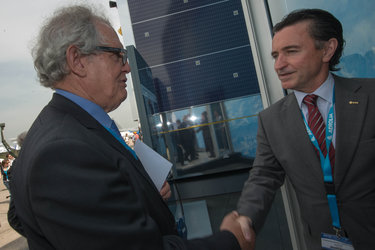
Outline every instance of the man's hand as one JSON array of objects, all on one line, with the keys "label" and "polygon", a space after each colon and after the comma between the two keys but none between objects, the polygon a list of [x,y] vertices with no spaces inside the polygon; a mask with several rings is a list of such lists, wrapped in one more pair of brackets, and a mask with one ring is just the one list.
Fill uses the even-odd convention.
[{"label": "man's hand", "polygon": [[241,215],[241,217],[235,210],[234,212],[236,216],[237,214],[237,221],[240,223],[242,232],[246,241],[250,242],[250,243],[252,247],[251,249],[253,249],[255,246],[255,240],[256,236],[252,226],[252,222],[250,218],[246,216]]},{"label": "man's hand", "polygon": [[160,191],[160,194],[165,201],[169,199],[171,196],[171,191],[169,183],[166,181],[165,181]]},{"label": "man's hand", "polygon": [[[235,236],[242,250],[253,250],[254,248],[255,241],[254,240],[250,242],[246,240],[243,234],[242,228],[242,224],[241,226],[239,219],[240,217],[236,211],[234,211],[225,216],[220,227],[220,231],[226,230],[232,232]],[[241,223],[243,223],[242,219]]]}]

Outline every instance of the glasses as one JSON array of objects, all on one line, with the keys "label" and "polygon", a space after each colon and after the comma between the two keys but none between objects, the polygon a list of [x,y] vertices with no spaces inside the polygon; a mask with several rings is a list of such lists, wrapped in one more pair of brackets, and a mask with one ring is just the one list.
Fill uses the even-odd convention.
[{"label": "glasses", "polygon": [[122,60],[122,61],[124,65],[127,63],[127,58],[128,60],[127,54],[127,50],[122,48],[118,48],[102,46],[98,46],[97,45],[96,50],[107,52],[110,52],[116,54],[123,59]]}]

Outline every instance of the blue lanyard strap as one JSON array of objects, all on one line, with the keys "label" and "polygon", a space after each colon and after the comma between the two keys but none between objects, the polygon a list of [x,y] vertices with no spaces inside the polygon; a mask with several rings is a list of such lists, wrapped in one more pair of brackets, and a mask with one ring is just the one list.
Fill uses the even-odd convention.
[{"label": "blue lanyard strap", "polygon": [[315,148],[318,150],[320,158],[320,162],[324,178],[325,190],[326,188],[328,202],[330,210],[332,220],[334,228],[341,228],[338,210],[337,201],[334,189],[333,179],[331,167],[331,163],[329,157],[329,149],[332,142],[334,129],[334,105],[335,101],[334,88],[333,89],[332,104],[329,110],[327,119],[326,132],[326,146],[327,152],[326,156],[324,156],[319,146],[318,142],[313,133],[309,127],[302,112],[302,115],[309,137]]}]

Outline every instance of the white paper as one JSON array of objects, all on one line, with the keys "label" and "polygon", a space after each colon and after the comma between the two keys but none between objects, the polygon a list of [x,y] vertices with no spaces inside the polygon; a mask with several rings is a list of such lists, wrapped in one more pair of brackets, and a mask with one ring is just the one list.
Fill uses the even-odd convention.
[{"label": "white paper", "polygon": [[148,146],[141,141],[140,139],[135,142],[134,150],[137,156],[140,160],[150,177],[159,191],[161,190],[162,186],[165,181],[172,166],[172,163],[167,160]]}]

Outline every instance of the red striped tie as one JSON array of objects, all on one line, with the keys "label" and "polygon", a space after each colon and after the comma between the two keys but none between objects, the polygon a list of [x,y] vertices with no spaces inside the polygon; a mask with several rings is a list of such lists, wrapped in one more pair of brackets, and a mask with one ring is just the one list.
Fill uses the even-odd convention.
[{"label": "red striped tie", "polygon": [[[318,142],[319,145],[322,152],[325,157],[327,153],[326,144],[326,133],[325,129],[326,127],[323,119],[321,113],[320,113],[316,103],[317,101],[318,96],[313,94],[309,95],[306,95],[303,100],[303,101],[306,105],[308,108],[308,125],[313,133]],[[333,170],[335,161],[335,150],[332,143],[330,145],[329,156],[333,174]],[[319,152],[320,151],[316,150],[318,157],[320,157]]]}]

